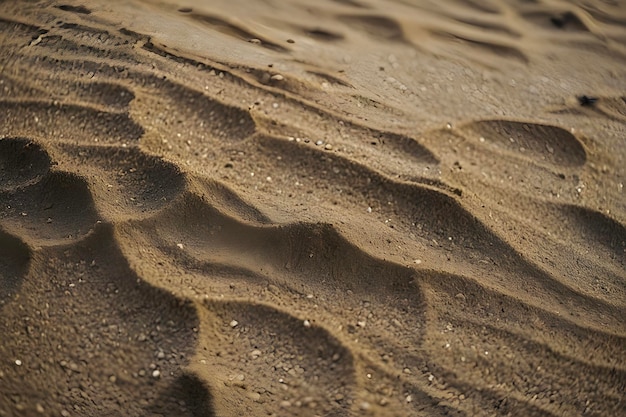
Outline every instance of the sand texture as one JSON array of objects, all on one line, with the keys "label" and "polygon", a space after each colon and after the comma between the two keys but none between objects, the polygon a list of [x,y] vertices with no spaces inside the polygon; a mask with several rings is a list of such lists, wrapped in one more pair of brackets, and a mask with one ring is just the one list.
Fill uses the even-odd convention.
[{"label": "sand texture", "polygon": [[575,0],[232,0],[34,1],[0,0],[0,416],[537,416],[626,416],[626,6],[623,0]]}]

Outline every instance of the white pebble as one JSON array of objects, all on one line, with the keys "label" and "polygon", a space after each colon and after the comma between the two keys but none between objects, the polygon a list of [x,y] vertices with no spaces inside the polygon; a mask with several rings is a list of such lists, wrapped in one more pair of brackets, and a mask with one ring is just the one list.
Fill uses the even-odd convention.
[{"label": "white pebble", "polygon": [[15,359],[15,363],[17,366],[21,366],[22,365],[22,361],[18,359],[16,361]]},{"label": "white pebble", "polygon": [[311,327],[311,322],[308,320],[304,320],[303,325],[308,328]]},{"label": "white pebble", "polygon": [[239,324],[238,321],[234,320],[233,319],[230,323],[230,325],[233,329],[234,328]]},{"label": "white pebble", "polygon": [[159,370],[157,369],[152,372],[152,377],[156,378],[160,377],[161,374]]}]

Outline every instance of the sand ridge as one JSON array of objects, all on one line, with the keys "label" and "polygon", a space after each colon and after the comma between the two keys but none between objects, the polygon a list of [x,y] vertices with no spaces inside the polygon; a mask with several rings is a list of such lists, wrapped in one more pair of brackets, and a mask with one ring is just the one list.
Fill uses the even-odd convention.
[{"label": "sand ridge", "polygon": [[624,132],[626,115],[625,12],[618,2],[419,1],[227,2],[0,2],[0,312],[0,415],[380,416],[451,415],[618,415],[626,410],[626,363],[626,221]]}]

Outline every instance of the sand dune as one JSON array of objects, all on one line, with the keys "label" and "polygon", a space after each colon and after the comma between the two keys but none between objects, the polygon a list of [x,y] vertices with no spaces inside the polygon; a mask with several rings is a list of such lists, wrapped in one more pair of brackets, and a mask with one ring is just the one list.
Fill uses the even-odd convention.
[{"label": "sand dune", "polygon": [[626,200],[623,189],[626,178],[626,7],[621,1],[409,0],[241,1],[4,1],[0,6],[0,416],[289,416],[493,416],[616,416],[626,414]]}]

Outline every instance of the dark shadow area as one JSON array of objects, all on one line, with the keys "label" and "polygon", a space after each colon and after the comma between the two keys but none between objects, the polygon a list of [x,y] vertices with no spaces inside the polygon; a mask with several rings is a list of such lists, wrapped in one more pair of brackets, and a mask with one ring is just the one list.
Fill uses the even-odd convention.
[{"label": "dark shadow area", "polygon": [[179,377],[165,390],[161,394],[153,404],[147,410],[147,416],[180,416],[203,417],[216,417],[213,404],[213,398],[208,387],[199,377],[192,373],[185,373]]}]

